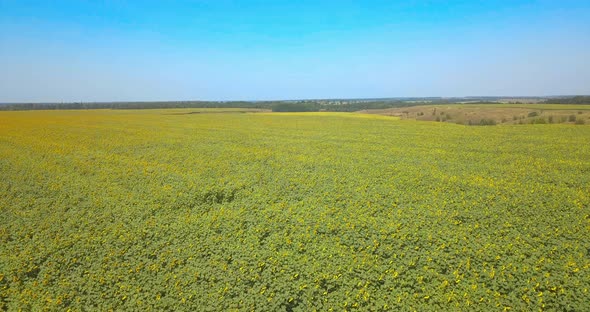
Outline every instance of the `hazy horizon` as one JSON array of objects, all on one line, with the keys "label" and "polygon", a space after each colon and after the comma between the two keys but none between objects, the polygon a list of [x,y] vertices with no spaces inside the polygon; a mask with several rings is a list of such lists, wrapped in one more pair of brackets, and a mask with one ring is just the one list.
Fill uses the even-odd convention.
[{"label": "hazy horizon", "polygon": [[0,1],[0,103],[53,102],[196,101],[242,101],[424,97],[463,97],[470,96],[535,97],[590,94],[590,3],[586,1],[489,1],[485,2],[433,1],[394,3],[387,1],[365,1],[361,3],[338,1],[277,1],[270,3],[262,1],[178,1],[166,4],[155,1],[106,1],[101,3],[73,1]]},{"label": "hazy horizon", "polygon": [[590,95],[586,94],[564,94],[562,95],[516,95],[494,96],[483,95],[479,96],[468,95],[466,96],[426,96],[422,97],[418,96],[410,97],[400,97],[396,96],[386,97],[347,98],[340,97],[326,98],[301,98],[269,99],[265,100],[247,99],[234,99],[220,100],[198,99],[183,99],[177,100],[173,99],[157,100],[140,100],[104,101],[42,101],[0,102],[0,105],[21,104],[57,104],[62,103],[66,104],[85,103],[112,103],[155,102],[153,103],[162,102],[271,102],[275,101],[279,102],[302,101],[327,101],[348,100],[352,101],[357,100],[394,100],[431,99],[483,99],[487,98],[498,99],[539,99],[562,98],[581,96],[586,97]]}]

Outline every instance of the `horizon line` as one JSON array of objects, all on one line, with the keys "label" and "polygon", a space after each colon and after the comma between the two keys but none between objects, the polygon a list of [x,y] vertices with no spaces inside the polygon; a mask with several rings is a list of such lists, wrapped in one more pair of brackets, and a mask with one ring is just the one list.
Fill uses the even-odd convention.
[{"label": "horizon line", "polygon": [[347,98],[339,98],[335,97],[331,98],[309,98],[287,99],[257,100],[234,99],[230,100],[207,100],[201,99],[179,100],[128,100],[106,101],[20,101],[0,101],[0,105],[27,104],[66,104],[89,103],[97,104],[122,103],[168,103],[191,102],[216,102],[220,103],[237,102],[282,102],[305,101],[325,101],[348,100],[393,100],[416,99],[483,99],[487,98],[506,99],[514,98],[517,99],[527,99],[531,98],[538,99],[585,96],[590,96],[590,94],[575,94],[571,95],[504,95],[500,96],[488,95],[450,96],[404,96],[382,97],[369,97]]}]

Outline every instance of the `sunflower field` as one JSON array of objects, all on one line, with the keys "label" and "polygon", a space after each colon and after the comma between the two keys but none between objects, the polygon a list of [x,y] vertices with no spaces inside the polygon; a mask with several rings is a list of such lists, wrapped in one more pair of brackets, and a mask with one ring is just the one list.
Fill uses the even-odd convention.
[{"label": "sunflower field", "polygon": [[0,310],[81,311],[444,311],[455,310],[478,311],[590,311],[590,126],[551,124],[477,127],[396,119],[392,117],[349,113],[279,113],[199,112],[185,110],[99,110],[0,112]]}]

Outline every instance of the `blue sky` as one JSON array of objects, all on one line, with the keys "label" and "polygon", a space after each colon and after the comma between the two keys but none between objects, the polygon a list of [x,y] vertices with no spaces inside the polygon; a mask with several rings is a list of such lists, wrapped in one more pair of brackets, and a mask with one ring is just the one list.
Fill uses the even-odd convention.
[{"label": "blue sky", "polygon": [[170,100],[248,100],[422,96],[521,95],[590,94],[590,1],[282,1],[18,1],[0,0],[0,102]]}]

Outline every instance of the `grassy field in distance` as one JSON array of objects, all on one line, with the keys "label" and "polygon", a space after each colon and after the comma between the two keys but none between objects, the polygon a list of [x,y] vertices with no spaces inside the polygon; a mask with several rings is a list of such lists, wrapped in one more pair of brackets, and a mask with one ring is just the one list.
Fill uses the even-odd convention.
[{"label": "grassy field in distance", "polygon": [[385,116],[396,116],[406,119],[412,119],[426,121],[441,121],[469,125],[479,125],[481,120],[488,121],[493,121],[493,124],[551,124],[555,123],[586,124],[590,124],[590,105],[548,104],[469,104],[430,105],[425,105],[400,108],[365,110],[360,113],[387,115]]},{"label": "grassy field in distance", "polygon": [[590,127],[571,124],[504,125],[495,127],[471,127],[450,123],[422,122],[385,116],[342,113],[200,113],[195,109],[174,110],[96,110],[0,112],[0,310],[162,310],[193,311],[205,308],[215,311],[250,310],[277,311],[350,310],[388,311],[392,310],[443,311],[553,310],[584,311],[590,308]]}]

